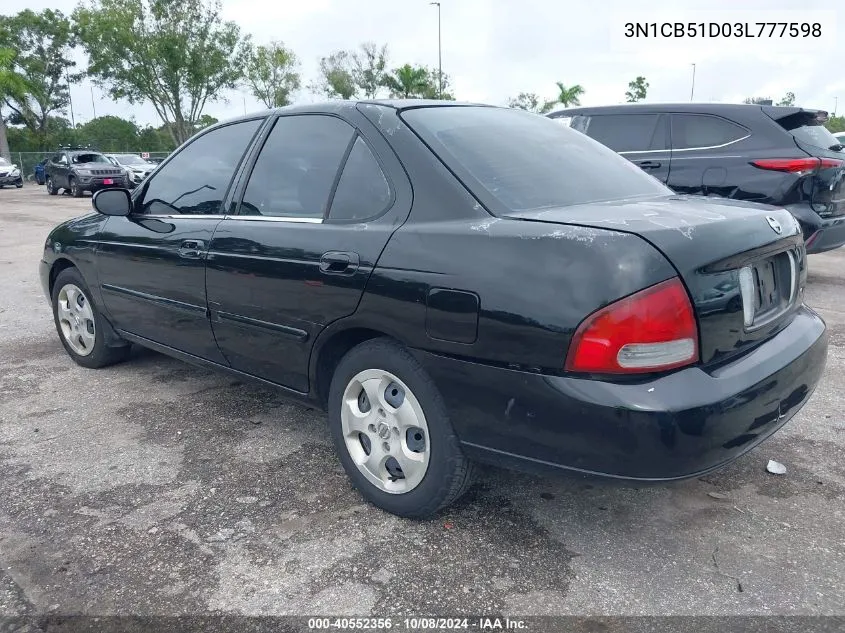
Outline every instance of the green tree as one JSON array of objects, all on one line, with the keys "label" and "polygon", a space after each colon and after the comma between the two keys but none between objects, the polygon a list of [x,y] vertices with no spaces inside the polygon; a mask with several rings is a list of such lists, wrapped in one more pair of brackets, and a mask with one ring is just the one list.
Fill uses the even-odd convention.
[{"label": "green tree", "polygon": [[269,45],[261,46],[251,49],[246,69],[246,81],[254,97],[260,101],[268,108],[282,107],[291,103],[293,94],[300,88],[300,75],[298,71],[299,62],[295,54],[281,42],[273,41]]},{"label": "green tree", "polygon": [[539,112],[542,107],[539,96],[534,93],[528,93],[522,92],[517,95],[517,97],[509,99],[508,104],[509,107],[533,112]]},{"label": "green tree", "polygon": [[350,54],[352,78],[354,83],[358,90],[365,98],[372,99],[377,97],[383,85],[387,73],[386,69],[388,57],[387,46],[378,47],[374,42],[365,42],[360,45],[358,49]]},{"label": "green tree", "polygon": [[34,132],[25,126],[11,126],[7,129],[10,148],[16,152],[43,152],[45,148],[52,149],[58,145],[79,143],[78,130],[74,128],[68,119],[58,116],[52,116],[47,119],[43,132]]},{"label": "green tree", "polygon": [[824,125],[830,132],[834,133],[841,132],[845,131],[845,116],[830,116]]},{"label": "green tree", "polygon": [[65,111],[70,101],[69,85],[80,80],[83,74],[70,72],[76,66],[71,54],[77,42],[70,20],[60,11],[49,9],[36,13],[28,9],[12,16],[0,16],[0,48],[8,48],[16,51],[13,70],[25,80],[25,90],[16,95],[6,96],[5,103],[12,111],[12,120],[27,127],[41,139],[42,149],[46,144],[47,125],[51,116]]},{"label": "green tree", "polygon": [[328,98],[350,99],[358,94],[358,86],[355,80],[354,64],[351,54],[347,51],[340,50],[320,59],[319,64],[319,79],[311,85],[311,90]]},{"label": "green tree", "polygon": [[195,126],[196,131],[198,131],[216,124],[220,121],[218,119],[209,115],[205,114],[200,117]]},{"label": "green tree", "polygon": [[794,106],[796,98],[793,92],[787,92],[785,96],[776,104],[779,106]]},{"label": "green tree", "polygon": [[[422,66],[412,67],[409,63],[395,69],[384,77],[384,85],[390,92],[391,98],[416,98],[431,97],[432,85],[431,77],[428,69]],[[437,86],[433,86],[436,95]]]},{"label": "green tree", "polygon": [[177,147],[172,135],[165,125],[156,128],[148,126],[139,131],[138,150],[150,152],[171,152]]},{"label": "green tree", "polygon": [[553,106],[559,103],[566,107],[580,105],[580,98],[585,92],[584,88],[580,85],[577,84],[567,88],[561,81],[556,82],[559,92],[558,96],[551,102]]},{"label": "green tree", "polygon": [[207,103],[222,99],[226,90],[235,88],[243,77],[249,50],[249,38],[243,38],[237,24],[221,20],[219,0],[92,0],[92,4],[78,7],[74,13],[81,42],[89,58],[88,73],[116,99],[126,98],[130,103],[150,102],[172,137],[174,144],[181,144],[190,136]]},{"label": "green tree", "polygon": [[7,99],[12,100],[22,99],[26,89],[25,79],[15,71],[15,51],[8,48],[0,48],[0,156],[11,161],[11,157],[7,128],[3,112],[3,105]]},{"label": "green tree", "polygon": [[133,122],[114,116],[108,115],[95,118],[78,127],[77,132],[78,137],[83,144],[90,144],[101,151],[108,151],[115,152],[138,150],[139,132],[138,126]]},{"label": "green tree", "polygon": [[430,69],[426,68],[428,79],[428,85],[422,92],[421,96],[427,99],[456,100],[452,93],[451,79],[447,73],[442,73],[442,85],[438,80],[438,69]]},{"label": "green tree", "polygon": [[635,80],[629,82],[628,86],[629,90],[625,92],[626,102],[637,102],[645,99],[646,97],[649,84],[643,76],[637,76]]}]

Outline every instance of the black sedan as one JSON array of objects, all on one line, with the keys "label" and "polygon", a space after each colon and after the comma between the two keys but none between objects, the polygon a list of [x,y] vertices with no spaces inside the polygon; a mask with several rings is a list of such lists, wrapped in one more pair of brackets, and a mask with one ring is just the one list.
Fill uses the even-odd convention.
[{"label": "black sedan", "polygon": [[277,388],[295,399],[325,408],[339,457],[352,481],[369,501],[401,516],[424,517],[457,498],[471,482],[474,460],[529,469],[569,471],[633,480],[671,480],[699,475],[734,460],[775,432],[806,403],[821,376],[828,351],[825,324],[803,301],[807,264],[800,228],[787,210],[725,200],[679,196],[611,150],[546,118],[510,109],[440,102],[403,101],[326,104],[281,109],[223,123],[198,133],[134,191],[104,190],[94,196],[95,213],[64,223],[48,236],[40,272],[61,342],[77,364],[94,368],[123,360],[132,343]]}]

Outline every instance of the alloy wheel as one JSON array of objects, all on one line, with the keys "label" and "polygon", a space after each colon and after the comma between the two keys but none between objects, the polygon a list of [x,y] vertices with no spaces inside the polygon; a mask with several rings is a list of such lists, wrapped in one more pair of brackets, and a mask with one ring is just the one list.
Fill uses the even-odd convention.
[{"label": "alloy wheel", "polygon": [[66,284],[60,290],[57,299],[57,315],[62,334],[70,348],[77,354],[81,356],[87,356],[92,352],[95,344],[96,336],[94,317],[90,302],[82,290],[74,284]]},{"label": "alloy wheel", "polygon": [[353,462],[368,481],[382,491],[393,494],[410,492],[422,482],[428,468],[430,457],[429,431],[421,405],[409,388],[397,377],[385,370],[369,369],[358,373],[349,382],[344,392],[341,407],[341,426],[345,445]]}]

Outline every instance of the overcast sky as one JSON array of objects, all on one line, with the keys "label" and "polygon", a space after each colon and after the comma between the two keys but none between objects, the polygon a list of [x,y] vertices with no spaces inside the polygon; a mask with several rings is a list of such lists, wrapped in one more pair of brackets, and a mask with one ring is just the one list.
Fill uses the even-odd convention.
[{"label": "overcast sky", "polygon": [[[845,3],[826,0],[745,0],[740,11],[735,0],[627,2],[623,0],[565,2],[561,0],[441,0],[443,70],[450,75],[458,99],[500,104],[520,92],[534,92],[547,99],[556,95],[555,81],[584,86],[583,105],[622,103],[628,82],[640,74],[649,81],[648,102],[689,101],[695,63],[695,101],[738,101],[747,96],[769,96],[777,100],[790,90],[796,94],[798,104],[833,111],[838,96],[840,115],[845,108],[844,38],[837,43],[837,30],[845,15]],[[300,57],[304,86],[315,78],[319,57],[334,50],[352,48],[364,40],[388,45],[391,67],[407,63],[437,66],[437,8],[425,0],[223,0],[223,18],[236,21],[258,44],[280,39]],[[821,38],[781,39],[627,39],[622,36],[626,22],[820,22]],[[109,113],[136,120],[140,124],[159,124],[151,107],[112,102],[97,88],[87,82],[71,91],[76,123]],[[208,105],[206,113],[221,119],[262,108],[245,90],[225,95],[228,100]],[[6,4],[2,12],[53,7],[70,14],[77,0],[24,0]],[[319,99],[303,90],[298,101],[314,101]]]}]

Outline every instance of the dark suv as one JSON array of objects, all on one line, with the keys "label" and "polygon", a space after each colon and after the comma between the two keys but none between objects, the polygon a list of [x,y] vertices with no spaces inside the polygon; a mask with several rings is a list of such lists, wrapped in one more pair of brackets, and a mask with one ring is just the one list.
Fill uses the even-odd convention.
[{"label": "dark suv", "polygon": [[620,106],[573,108],[549,114],[552,118],[568,120],[569,125],[613,149],[679,193],[720,196],[781,206],[790,210],[802,226],[807,252],[815,254],[845,245],[845,155],[842,144],[822,125],[827,119],[827,112],[800,108],[762,105],[700,104],[656,105],[630,104]]},{"label": "dark suv", "polygon": [[117,187],[125,188],[128,184],[125,170],[112,164],[102,153],[86,148],[63,148],[51,157],[45,165],[46,185],[49,195],[55,195],[62,189],[76,197],[81,197],[84,191],[95,191],[106,188]]}]

